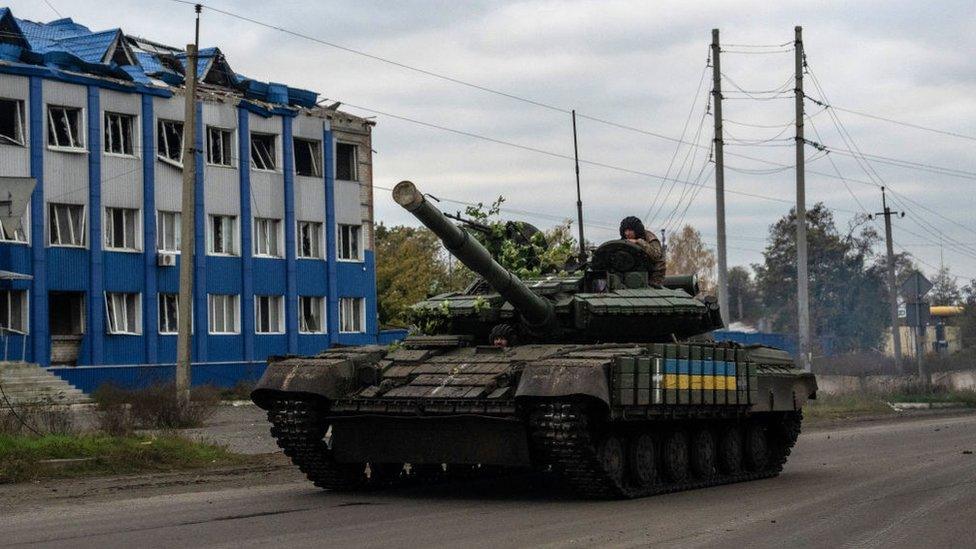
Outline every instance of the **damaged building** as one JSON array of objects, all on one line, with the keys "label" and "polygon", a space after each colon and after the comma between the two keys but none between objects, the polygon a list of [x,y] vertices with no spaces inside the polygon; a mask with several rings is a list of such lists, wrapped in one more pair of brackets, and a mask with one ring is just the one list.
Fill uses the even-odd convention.
[{"label": "damaged building", "polygon": [[[37,183],[20,231],[0,230],[0,268],[29,276],[29,280],[0,280],[0,321],[5,357],[48,365],[165,365],[175,362],[180,244],[183,136],[185,51],[113,30],[94,32],[69,18],[43,23],[21,20],[5,7],[0,15],[0,176],[33,177]],[[338,111],[312,91],[252,79],[236,73],[218,47],[200,50],[198,73],[193,331],[195,364],[257,364],[270,355],[317,352],[331,345],[376,343],[378,337],[372,231],[371,121]]]}]

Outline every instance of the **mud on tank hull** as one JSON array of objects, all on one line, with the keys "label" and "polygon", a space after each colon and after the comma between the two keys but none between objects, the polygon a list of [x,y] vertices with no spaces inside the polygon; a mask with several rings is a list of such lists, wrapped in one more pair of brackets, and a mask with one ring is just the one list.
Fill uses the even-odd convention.
[{"label": "mud on tank hull", "polygon": [[267,412],[278,444],[311,481],[323,488],[349,490],[416,479],[442,478],[452,474],[490,474],[501,468],[550,469],[582,496],[606,498],[633,497],[774,476],[780,472],[800,431],[802,404],[817,391],[814,378],[795,369],[782,352],[703,343],[644,345],[525,345],[508,349],[465,346],[464,338],[442,336],[410,339],[395,351],[374,347],[332,349],[314,357],[274,358],[252,397]]}]

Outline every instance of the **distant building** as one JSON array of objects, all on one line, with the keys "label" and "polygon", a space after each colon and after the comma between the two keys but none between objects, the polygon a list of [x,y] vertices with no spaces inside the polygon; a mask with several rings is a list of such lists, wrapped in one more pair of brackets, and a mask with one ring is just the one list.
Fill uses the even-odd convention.
[{"label": "distant building", "polygon": [[[0,351],[11,360],[24,359],[46,365],[165,364],[175,362],[180,233],[185,51],[124,34],[119,28],[95,33],[69,19],[40,23],[16,19],[8,8],[0,8],[0,176],[33,176],[37,183],[21,232],[0,231],[0,268],[32,276],[32,280],[5,280],[0,287],[0,325],[5,329]],[[317,352],[333,344],[365,344],[377,340],[372,201],[371,122],[318,104],[316,92],[251,79],[235,73],[218,47],[200,51],[195,218],[194,361],[200,363],[255,363],[270,355]]]}]

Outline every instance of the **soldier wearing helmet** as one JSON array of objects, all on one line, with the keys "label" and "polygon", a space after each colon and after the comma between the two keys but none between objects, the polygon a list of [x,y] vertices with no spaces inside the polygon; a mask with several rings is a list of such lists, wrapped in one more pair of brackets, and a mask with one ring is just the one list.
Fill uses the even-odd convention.
[{"label": "soldier wearing helmet", "polygon": [[666,270],[665,258],[662,246],[658,238],[652,233],[645,229],[640,219],[632,215],[623,219],[620,224],[619,230],[621,238],[632,242],[640,247],[645,253],[647,257],[647,264],[650,284],[659,285],[663,284]]}]

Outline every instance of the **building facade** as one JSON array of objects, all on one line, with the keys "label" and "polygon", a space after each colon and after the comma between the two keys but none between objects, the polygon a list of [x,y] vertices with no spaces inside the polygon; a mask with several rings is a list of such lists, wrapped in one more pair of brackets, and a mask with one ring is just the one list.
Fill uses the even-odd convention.
[{"label": "building facade", "polygon": [[[0,323],[4,356],[49,365],[124,365],[167,364],[175,362],[181,232],[181,213],[185,52],[112,30],[96,33],[66,18],[45,24],[19,20],[7,9],[0,11],[0,177],[31,177],[37,182],[19,232],[0,230],[0,268],[33,277],[0,282]],[[318,104],[315,93],[278,84],[260,82],[235,74],[218,48],[201,50],[196,103],[193,329],[193,362],[205,364],[257,363],[271,355],[316,353],[331,345],[375,343],[378,335],[372,243],[371,122]]]}]

